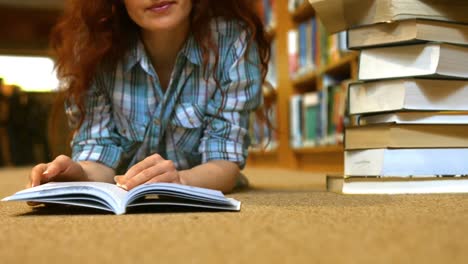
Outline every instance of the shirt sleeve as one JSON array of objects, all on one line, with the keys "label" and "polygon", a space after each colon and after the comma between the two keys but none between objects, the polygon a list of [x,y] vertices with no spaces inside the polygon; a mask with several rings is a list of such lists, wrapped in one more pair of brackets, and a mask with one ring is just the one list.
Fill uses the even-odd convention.
[{"label": "shirt sleeve", "polygon": [[247,43],[248,37],[245,31],[238,34],[228,51],[223,63],[218,66],[223,68],[224,76],[221,82],[221,88],[216,91],[213,97],[208,103],[206,117],[206,127],[199,150],[202,154],[202,162],[206,162],[212,160],[224,160],[231,161],[238,164],[241,169],[245,166],[247,151],[250,142],[248,134],[248,124],[250,112],[255,109],[262,103],[261,82],[261,74],[260,61],[257,46],[253,42],[247,50]]},{"label": "shirt sleeve", "polygon": [[[75,161],[91,161],[103,164],[111,168],[116,169],[120,161],[122,153],[119,142],[119,138],[115,131],[115,124],[113,120],[110,100],[105,91],[99,91],[93,87],[88,93],[84,100],[84,107],[85,111],[83,123],[75,133],[71,143],[72,149],[72,159]],[[67,115],[72,123],[79,117],[79,113],[75,104],[68,102],[66,106]]]}]

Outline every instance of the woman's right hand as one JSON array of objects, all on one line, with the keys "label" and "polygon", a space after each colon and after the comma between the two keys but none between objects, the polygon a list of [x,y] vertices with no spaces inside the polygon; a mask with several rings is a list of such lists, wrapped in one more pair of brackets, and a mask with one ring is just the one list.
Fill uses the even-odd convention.
[{"label": "woman's right hand", "polygon": [[63,155],[59,155],[56,159],[49,163],[45,163],[37,165],[32,169],[27,187],[28,188],[34,187],[48,182],[55,181],[87,181],[85,172],[80,164],[74,161],[70,157]]}]

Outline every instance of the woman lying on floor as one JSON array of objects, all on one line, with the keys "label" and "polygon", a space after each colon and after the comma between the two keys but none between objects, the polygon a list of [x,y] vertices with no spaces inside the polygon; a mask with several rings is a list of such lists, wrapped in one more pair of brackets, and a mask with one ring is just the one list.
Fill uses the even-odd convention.
[{"label": "woman lying on floor", "polygon": [[31,172],[29,188],[51,181],[98,181],[116,183],[128,191],[141,184],[157,182],[170,182],[221,190],[227,192],[233,188],[245,163],[249,142],[247,132],[249,114],[262,103],[261,85],[265,77],[270,49],[263,30],[263,25],[253,6],[254,0],[99,0],[89,1],[75,0],[69,2],[65,15],[54,31],[52,43],[57,55],[57,68],[61,82],[67,93],[66,110],[75,131],[72,141],[72,157],[61,155],[51,162],[35,166]]}]

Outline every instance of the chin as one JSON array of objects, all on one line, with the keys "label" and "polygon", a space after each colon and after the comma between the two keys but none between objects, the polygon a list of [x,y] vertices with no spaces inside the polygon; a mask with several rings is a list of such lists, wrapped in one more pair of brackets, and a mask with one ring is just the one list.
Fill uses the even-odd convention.
[{"label": "chin", "polygon": [[183,22],[183,20],[170,18],[160,18],[156,19],[153,19],[149,22],[144,24],[143,29],[146,30],[151,31],[155,31],[168,30],[175,29],[180,26]]}]

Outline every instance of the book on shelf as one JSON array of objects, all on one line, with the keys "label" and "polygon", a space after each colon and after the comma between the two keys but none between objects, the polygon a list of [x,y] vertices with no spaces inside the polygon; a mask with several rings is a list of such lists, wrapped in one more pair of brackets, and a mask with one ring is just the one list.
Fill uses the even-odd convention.
[{"label": "book on shelf", "polygon": [[112,212],[118,215],[125,214],[128,208],[136,207],[151,206],[176,206],[211,209],[234,211],[239,211],[241,207],[241,203],[235,199],[227,198],[219,191],[204,188],[194,187],[172,183],[162,183],[146,184],[138,186],[128,192],[119,187],[114,184],[98,182],[51,182],[46,184],[23,190],[3,199],[2,201],[28,201],[42,203],[48,203],[87,207]]},{"label": "book on shelf", "polygon": [[314,146],[318,145],[322,135],[321,127],[322,123],[321,118],[321,111],[320,92],[310,92],[304,94],[303,99],[303,117],[304,131],[303,146]]},{"label": "book on shelf", "polygon": [[289,31],[288,32],[288,64],[289,74],[290,76],[294,76],[297,72],[299,69],[299,53],[298,48],[299,50],[298,43],[298,31],[294,29]]},{"label": "book on shelf", "polygon": [[468,47],[459,46],[441,43],[428,43],[421,44],[387,47],[365,49],[361,51],[358,78],[361,80],[370,80],[392,78],[414,77],[453,78],[468,78],[468,60],[465,59],[468,57]]},{"label": "book on shelf", "polygon": [[406,124],[385,123],[381,124],[348,127],[345,132],[345,150],[363,149],[396,148],[468,148],[468,124],[459,125],[445,124],[434,124],[430,125],[420,124]]},{"label": "book on shelf", "polygon": [[291,30],[288,36],[288,50],[290,66],[290,73],[291,77],[302,75],[314,70],[318,67],[319,60],[317,56],[319,56],[318,44],[319,38],[318,27],[316,18],[311,18],[299,23],[296,29]]},{"label": "book on shelf", "polygon": [[325,76],[323,82],[323,88],[319,91],[305,92],[307,93],[293,95],[290,99],[290,143],[293,148],[307,147],[311,147],[323,145],[332,145],[342,143],[346,116],[345,114],[346,108],[346,98],[349,79],[344,80],[331,78]]},{"label": "book on shelf", "polygon": [[339,86],[340,80],[334,77],[328,75],[324,75],[322,79],[322,88],[319,92],[319,109],[318,116],[319,120],[317,130],[318,144],[323,145],[334,144],[334,137],[332,136],[334,129],[330,119],[332,112],[333,107],[332,94],[334,89]]},{"label": "book on shelf", "polygon": [[350,177],[345,179],[342,188],[342,192],[345,194],[423,194],[446,193],[464,193],[468,192],[468,178],[466,175],[450,176],[435,176],[423,177],[413,177],[409,178],[393,177],[387,177],[383,178],[377,177]]},{"label": "book on shelf", "polygon": [[291,78],[299,78],[304,75],[324,67],[333,63],[337,62],[346,55],[348,51],[346,43],[347,35],[346,31],[331,35],[330,36],[323,26],[315,16],[299,23],[296,29],[291,30],[288,36],[288,49],[290,72]]},{"label": "book on shelf", "polygon": [[434,42],[440,42],[464,45],[468,45],[468,25],[455,23],[418,19],[412,19],[408,20],[397,21],[390,23],[382,23],[354,28],[348,29],[348,49],[359,49],[377,46],[399,45],[433,41]]},{"label": "book on shelf", "polygon": [[358,114],[392,111],[417,110],[426,110],[439,111],[443,110],[462,111],[468,110],[468,104],[465,102],[468,97],[468,81],[464,80],[451,80],[421,79],[409,78],[407,79],[400,79],[384,80],[369,82],[354,82],[349,85],[349,113],[353,115]]},{"label": "book on shelf", "polygon": [[360,176],[384,177],[393,176],[405,177],[427,175],[465,175],[468,171],[468,148],[419,148],[415,149],[380,149],[348,150],[345,151],[345,177]]},{"label": "book on shelf", "polygon": [[328,57],[327,64],[330,64],[338,62],[349,50],[348,51],[347,40],[347,31],[342,31],[335,34],[329,35],[328,40],[329,45],[328,50]]},{"label": "book on shelf", "polygon": [[288,10],[291,14],[292,13],[298,9],[301,5],[308,1],[309,0],[288,0]]},{"label": "book on shelf", "polygon": [[331,139],[331,144],[338,144],[343,143],[344,139],[344,135],[345,125],[349,122],[346,104],[347,101],[348,89],[351,79],[346,79],[337,84],[333,85],[328,91],[329,92],[328,113],[329,111],[328,120],[328,134]]},{"label": "book on shelf", "polygon": [[468,2],[465,0],[452,0],[448,1],[440,0],[309,0],[315,10],[329,32],[333,33],[358,26],[374,24],[384,22],[418,18],[445,21],[450,21],[468,23]]},{"label": "book on shelf", "polygon": [[468,112],[446,111],[440,111],[436,112],[432,111],[415,111],[411,112],[392,112],[388,113],[372,114],[359,116],[357,125],[361,125],[380,124],[384,123],[407,124],[457,124],[464,125],[468,124]]},{"label": "book on shelf", "polygon": [[300,23],[298,26],[298,61],[299,59],[298,71],[306,72],[311,71],[316,69],[317,43],[317,24],[315,18],[312,18]]},{"label": "book on shelf", "polygon": [[290,123],[290,144],[292,148],[298,148],[302,147],[303,143],[303,99],[304,95],[297,94],[290,97],[290,118],[289,116]]},{"label": "book on shelf", "polygon": [[275,8],[274,4],[274,0],[263,0],[261,1],[257,1],[257,9],[258,13],[263,21],[266,28],[274,28],[276,25],[276,19],[274,9]]}]

